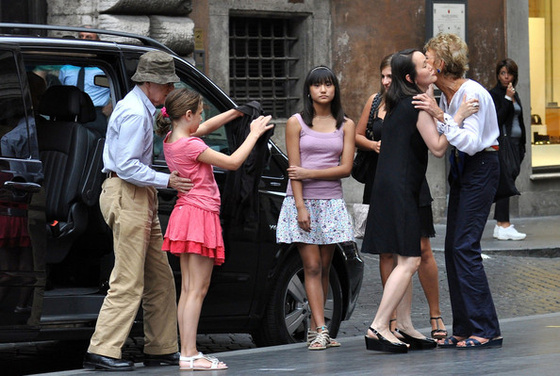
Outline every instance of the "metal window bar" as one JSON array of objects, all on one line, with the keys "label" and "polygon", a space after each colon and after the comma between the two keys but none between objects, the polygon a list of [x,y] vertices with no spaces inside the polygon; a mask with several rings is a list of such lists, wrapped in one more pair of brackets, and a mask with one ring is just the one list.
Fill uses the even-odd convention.
[{"label": "metal window bar", "polygon": [[291,55],[292,46],[298,41],[297,37],[290,35],[290,20],[278,18],[269,19],[261,18],[232,17],[230,21],[230,95],[238,104],[253,100],[261,102],[265,111],[275,117],[285,118],[291,115],[299,98],[292,92],[299,77],[290,75],[299,59]]}]

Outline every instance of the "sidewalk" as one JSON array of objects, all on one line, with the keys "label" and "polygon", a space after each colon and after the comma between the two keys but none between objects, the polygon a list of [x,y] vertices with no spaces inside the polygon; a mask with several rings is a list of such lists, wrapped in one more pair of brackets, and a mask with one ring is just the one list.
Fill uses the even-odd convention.
[{"label": "sidewalk", "polygon": [[[248,335],[230,337],[226,334],[208,336],[220,343],[214,346],[212,353],[228,364],[230,369],[226,371],[203,372],[209,375],[361,375],[365,374],[386,375],[401,374],[405,375],[442,374],[453,373],[459,375],[476,374],[507,375],[556,375],[560,366],[560,347],[556,344],[560,338],[560,279],[558,271],[560,267],[560,216],[532,218],[514,218],[513,223],[519,231],[527,233],[527,239],[520,241],[498,241],[492,237],[495,221],[488,220],[483,236],[482,243],[483,253],[492,256],[485,260],[485,267],[492,285],[504,338],[504,348],[481,351],[460,351],[439,349],[398,355],[365,351],[363,333],[375,311],[381,288],[378,272],[376,255],[365,255],[367,277],[364,282],[357,307],[350,321],[343,323],[337,339],[343,344],[342,348],[316,352],[308,351],[300,344],[261,348],[253,348]],[[443,256],[445,223],[436,226],[437,237],[431,240],[440,269],[442,314],[450,322],[450,311]],[[430,328],[423,328],[428,322],[425,302],[419,284],[415,284],[413,319],[421,332],[428,333]],[[185,375],[175,367],[145,368],[138,362],[136,371],[110,375]],[[106,372],[78,370],[48,374],[89,376],[107,375]],[[233,343],[238,348],[242,347],[240,339],[250,342],[244,350],[226,351]],[[521,257],[498,257],[511,255]]]},{"label": "sidewalk", "polygon": [[[512,223],[519,232],[526,233],[527,237],[524,240],[516,241],[509,240],[505,241],[493,238],[493,232],[496,222],[493,220],[488,220],[485,227],[481,241],[482,251],[487,254],[498,252],[502,254],[518,256],[551,257],[560,257],[560,216],[544,216],[542,217],[512,218]],[[446,227],[444,218],[440,223],[434,225],[436,232],[435,238],[431,238],[432,251],[444,251]],[[358,248],[361,249],[362,239],[357,239]]]},{"label": "sidewalk", "polygon": [[[502,320],[501,324],[504,341],[503,347],[498,349],[473,350],[439,349],[419,351],[412,351],[406,354],[392,354],[366,350],[363,336],[341,338],[342,347],[313,352],[306,350],[304,344],[296,344],[254,349],[233,351],[214,355],[228,364],[229,369],[222,371],[204,372],[205,375],[231,376],[236,375],[361,375],[367,374],[384,375],[425,375],[434,374],[519,376],[524,375],[557,375],[560,364],[560,348],[557,342],[560,335],[560,313]],[[148,368],[136,363],[136,370],[132,372],[111,372],[113,376],[128,375],[150,375],[167,376],[184,375],[177,366]],[[80,370],[41,375],[62,376],[76,375],[85,376],[107,375],[107,372]]]},{"label": "sidewalk", "polygon": [[[502,241],[493,238],[493,232],[496,222],[488,219],[481,242],[483,253],[489,253],[498,252],[513,255],[533,256],[542,257],[560,257],[560,216],[546,216],[544,217],[518,218],[512,218],[512,223],[519,232],[526,233],[527,237],[523,240],[519,241]],[[431,239],[432,249],[435,251],[444,251],[445,232],[446,228],[444,220],[443,223],[435,225],[436,233],[436,237]]]}]

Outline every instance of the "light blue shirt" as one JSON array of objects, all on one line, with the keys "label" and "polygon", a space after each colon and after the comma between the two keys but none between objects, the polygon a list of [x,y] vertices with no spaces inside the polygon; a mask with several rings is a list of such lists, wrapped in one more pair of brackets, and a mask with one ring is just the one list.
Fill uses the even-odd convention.
[{"label": "light blue shirt", "polygon": [[[106,75],[100,68],[94,67],[86,67],[84,75],[84,86],[83,91],[89,95],[95,107],[102,107],[108,104],[110,99],[110,89],[105,87],[98,86],[94,84],[94,77],[97,75]],[[77,84],[80,67],[69,65],[64,65],[59,72],[59,79],[63,85],[70,85],[77,86]]]},{"label": "light blue shirt", "polygon": [[144,93],[139,86],[135,86],[122,100],[118,102],[109,120],[103,154],[103,173],[116,172],[121,179],[138,186],[154,186],[158,188],[164,188],[168,186],[169,174],[157,172],[150,167],[152,162],[153,154],[153,125],[156,108]]},{"label": "light blue shirt", "polygon": [[[448,104],[447,97],[442,93],[440,101],[440,107],[443,111],[452,116],[445,116],[448,127],[443,132],[451,145],[471,156],[494,145],[498,145],[499,128],[494,103],[491,96],[485,88],[475,81],[469,79],[461,85]],[[479,111],[464,120],[460,128],[452,118],[458,110],[466,93],[468,99],[475,98],[479,100]]]}]

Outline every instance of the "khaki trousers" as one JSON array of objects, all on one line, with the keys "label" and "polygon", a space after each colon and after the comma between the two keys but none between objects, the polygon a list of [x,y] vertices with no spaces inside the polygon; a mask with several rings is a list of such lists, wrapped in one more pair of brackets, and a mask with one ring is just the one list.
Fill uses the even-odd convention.
[{"label": "khaki trousers", "polygon": [[115,259],[115,263],[110,278],[110,288],[102,306],[88,352],[114,358],[122,358],[121,349],[128,336],[140,305],[142,302],[145,337],[144,353],[154,355],[174,353],[178,350],[176,291],[172,271],[167,259],[167,253],[162,251],[162,234],[157,212],[157,193],[155,187],[139,187],[124,181],[117,177],[105,179],[100,199],[100,207],[105,220],[112,230]]}]

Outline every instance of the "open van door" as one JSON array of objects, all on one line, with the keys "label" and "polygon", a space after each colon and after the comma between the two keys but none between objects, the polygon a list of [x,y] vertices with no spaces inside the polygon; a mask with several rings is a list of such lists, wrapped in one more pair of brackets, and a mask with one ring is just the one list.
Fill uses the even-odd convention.
[{"label": "open van door", "polygon": [[[7,44],[0,44],[0,237],[0,340],[4,341],[8,340],[17,341],[34,339],[38,333],[46,280],[45,265],[46,239],[46,225],[44,211],[45,204],[42,186],[43,176],[37,141],[31,88],[41,91],[41,80],[28,80],[23,62],[17,47]],[[40,87],[33,87],[38,83]]]}]

